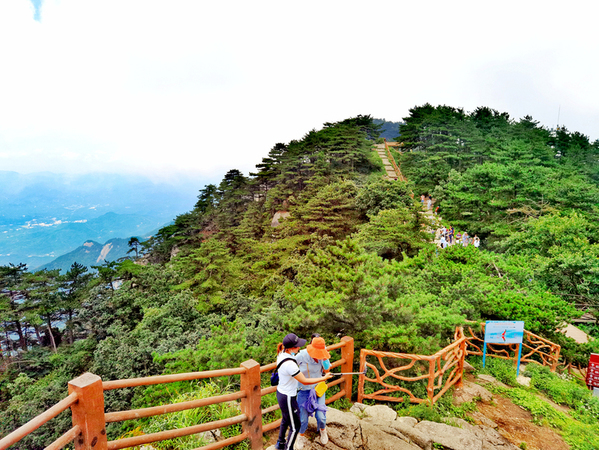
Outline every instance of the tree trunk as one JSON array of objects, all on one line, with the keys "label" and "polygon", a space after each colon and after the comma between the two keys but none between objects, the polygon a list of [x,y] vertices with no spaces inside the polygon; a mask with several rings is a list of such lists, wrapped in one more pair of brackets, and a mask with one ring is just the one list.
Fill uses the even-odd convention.
[{"label": "tree trunk", "polygon": [[47,321],[46,323],[49,335],[49,336],[53,351],[55,354],[57,351],[57,349],[55,341],[51,327],[51,321],[50,316],[47,317]]},{"label": "tree trunk", "polygon": [[35,325],[33,326],[36,336],[37,340],[39,345],[41,345],[42,339],[40,334],[39,329],[37,325]]},{"label": "tree trunk", "polygon": [[68,330],[69,330],[68,334],[69,340],[69,344],[72,345],[74,341],[73,326],[73,310],[69,310],[68,315],[69,316],[68,323]]},{"label": "tree trunk", "polygon": [[19,340],[21,348],[25,351],[27,351],[27,344],[22,328],[20,321],[18,319],[14,321],[16,328],[16,330],[19,336]]}]

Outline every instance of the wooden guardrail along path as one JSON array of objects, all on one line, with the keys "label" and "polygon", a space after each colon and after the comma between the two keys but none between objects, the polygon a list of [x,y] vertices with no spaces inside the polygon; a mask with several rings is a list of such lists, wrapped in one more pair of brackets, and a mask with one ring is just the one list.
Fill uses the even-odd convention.
[{"label": "wooden guardrail along path", "polygon": [[[73,441],[76,450],[116,450],[213,430],[236,424],[242,424],[242,434],[213,443],[196,450],[216,450],[248,439],[252,450],[262,449],[263,433],[280,427],[280,419],[264,425],[262,416],[279,409],[278,404],[261,410],[261,397],[277,391],[275,386],[261,387],[261,374],[276,369],[276,362],[261,367],[256,361],[250,360],[244,362],[237,368],[139,378],[125,380],[103,381],[97,375],[86,373],[68,383],[69,396],[51,408],[0,440],[0,450],[4,450],[13,445],[65,410],[71,407],[73,427],[62,436],[48,446],[46,450],[59,450]],[[240,375],[240,390],[234,393],[179,403],[132,410],[104,413],[104,391],[116,389],[219,377]],[[191,409],[240,399],[241,406],[239,415],[225,419],[174,430],[169,430],[111,441],[107,441],[106,423],[135,419]],[[330,365],[332,369],[340,367],[342,372],[349,373],[353,368],[354,340],[350,337],[343,337],[340,342],[327,347],[328,351],[340,350],[341,358]],[[352,388],[352,375],[345,375],[327,384],[329,387],[340,385],[340,392],[327,399],[328,404],[340,398],[345,397],[351,400]]]},{"label": "wooden guardrail along path", "polygon": [[[358,395],[358,402],[368,399],[395,402],[402,402],[408,400],[413,403],[419,403],[428,402],[431,406],[453,385],[462,386],[463,380],[463,370],[466,353],[467,340],[462,328],[458,326],[454,338],[454,342],[433,355],[424,355],[384,352],[362,349],[360,353],[360,367],[366,368],[366,373],[359,376]],[[426,392],[426,398],[420,398],[410,389],[406,387],[406,383],[420,381],[427,381]],[[378,384],[383,387],[370,394],[365,393],[365,382]],[[407,360],[406,364],[394,367],[386,367],[390,364],[395,365],[395,360]],[[369,356],[376,357],[379,367],[367,361]],[[394,393],[402,393],[407,395],[400,397],[386,395]],[[368,368],[374,373],[375,379],[368,376]],[[391,384],[395,379],[403,384]],[[383,358],[388,358],[391,362],[386,364]]]},{"label": "wooden guardrail along path", "polygon": [[[368,369],[365,374],[360,375],[358,383],[358,402],[368,399],[395,402],[409,401],[413,403],[428,402],[431,406],[453,385],[461,387],[463,380],[463,372],[464,362],[467,355],[482,355],[483,338],[478,337],[471,327],[467,327],[467,334],[462,327],[457,327],[454,337],[454,342],[433,355],[424,355],[384,352],[362,349],[360,353],[360,367]],[[526,363],[534,363],[550,367],[551,371],[555,371],[559,364],[560,346],[524,329],[523,353],[520,360]],[[487,356],[517,361],[517,344],[487,344]],[[410,389],[410,383],[426,381],[426,398],[418,397],[414,392],[414,388]],[[366,393],[366,383],[378,385],[374,392]],[[376,358],[375,363],[371,362],[372,357]],[[391,396],[394,394],[403,394],[403,396]],[[406,361],[402,365],[396,361]],[[484,335],[484,324],[482,324],[482,332]],[[368,376],[372,372],[375,378]]]},{"label": "wooden guardrail along path", "polygon": [[375,144],[375,148],[377,152],[383,163],[386,173],[384,178],[392,180],[397,179],[402,181],[406,181],[405,177],[404,177],[390,152],[388,142],[387,144],[386,139],[383,144]]},{"label": "wooden guardrail along path", "polygon": [[[561,346],[537,335],[527,330],[524,330],[522,348],[521,363],[534,363],[550,367],[551,372],[555,372],[559,364]],[[510,360],[514,360],[514,364],[517,364],[518,348],[518,344],[487,344],[487,356]],[[467,355],[483,355],[482,347],[485,340],[480,337],[473,331],[471,327],[467,327],[466,333],[468,344],[472,349],[467,351]],[[482,327],[482,334],[484,337],[485,325],[483,322]]]},{"label": "wooden guardrail along path", "polygon": [[[263,416],[279,409],[278,404],[261,410],[261,397],[276,392],[276,386],[261,387],[261,374],[276,369],[276,362],[261,367],[256,361],[250,360],[235,368],[111,381],[102,381],[97,375],[86,373],[68,383],[68,397],[0,440],[0,450],[7,449],[65,410],[71,407],[73,427],[45,449],[58,450],[73,441],[76,450],[116,450],[218,429],[236,424],[242,424],[242,434],[204,446],[196,450],[216,450],[248,439],[252,450],[262,449],[262,434],[280,427],[280,419],[269,423],[263,423]],[[451,344],[432,355],[405,354],[361,349],[359,368],[370,371],[360,374],[358,382],[358,402],[367,399],[396,402],[405,401],[434,404],[452,386],[462,386],[464,361],[467,355],[482,355],[482,340],[469,326],[465,335],[463,327],[457,327]],[[104,412],[104,392],[109,390],[202,379],[240,375],[240,391],[202,399],[125,411]],[[178,429],[109,441],[106,434],[106,423],[130,420],[202,407],[236,400],[240,400],[240,414],[229,418]],[[546,365],[555,371],[559,363],[560,346],[525,330],[522,361]],[[350,337],[343,337],[340,342],[327,347],[329,351],[340,350],[341,358],[330,365],[331,369],[340,368],[343,373],[353,372],[354,339]],[[329,387],[340,385],[340,391],[326,400],[327,405],[343,397],[352,400],[352,375],[345,375],[327,384]],[[488,344],[487,356],[513,360],[509,352],[516,352],[510,345]],[[426,381],[426,395],[418,397],[406,383]],[[371,393],[366,393],[365,383],[377,384],[382,387]],[[397,360],[408,360],[402,366]]]}]

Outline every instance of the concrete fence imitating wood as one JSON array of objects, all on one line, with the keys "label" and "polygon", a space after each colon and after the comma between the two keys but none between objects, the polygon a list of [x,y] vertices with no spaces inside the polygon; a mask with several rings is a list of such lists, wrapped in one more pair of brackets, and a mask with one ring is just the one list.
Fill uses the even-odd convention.
[{"label": "concrete fence imitating wood", "polygon": [[[358,403],[366,399],[395,402],[402,402],[407,400],[413,403],[422,403],[426,402],[432,405],[453,385],[462,386],[463,370],[466,353],[467,340],[462,328],[457,327],[454,337],[454,342],[432,355],[424,355],[384,352],[362,349],[360,353],[360,367],[366,371],[359,376],[358,395]],[[426,381],[426,398],[421,398],[407,387],[409,382]],[[366,381],[383,387],[371,393],[365,393],[365,385]],[[405,364],[394,367],[386,367],[390,365],[395,365],[397,360],[405,360]],[[375,357],[378,363],[378,367],[369,361],[367,357]],[[368,375],[370,369],[374,375],[374,379]],[[393,396],[388,394],[405,394],[402,396]],[[402,385],[391,383],[397,383],[398,380]],[[390,362],[385,362],[384,358]]]},{"label": "concrete fence imitating wood", "polygon": [[[550,367],[550,371],[554,372],[559,365],[559,361],[561,346],[553,342],[539,336],[527,330],[523,331],[522,354],[520,358],[520,363],[534,363]],[[514,361],[514,365],[518,363],[518,344],[491,344],[487,343],[487,356]],[[485,324],[481,323],[482,329],[480,337],[474,332],[471,327],[467,327],[466,335],[470,348],[467,352],[468,355],[483,355]]]},{"label": "concrete fence imitating wood", "polygon": [[390,146],[386,139],[384,141],[386,153],[388,158],[391,163],[398,178],[400,180],[405,182],[406,178],[402,174],[400,169],[392,155],[389,148]]},{"label": "concrete fence imitating wood", "polygon": [[[71,407],[73,427],[45,449],[58,450],[74,441],[75,450],[116,450],[218,429],[237,424],[242,424],[242,434],[212,443],[197,450],[216,450],[248,439],[252,450],[262,449],[263,433],[280,426],[280,419],[267,424],[263,424],[263,415],[279,409],[278,404],[261,410],[261,398],[276,391],[276,387],[261,388],[261,374],[276,369],[276,362],[261,367],[256,361],[248,360],[236,368],[110,381],[102,381],[97,375],[86,373],[68,383],[69,396],[54,406],[0,440],[0,450],[7,449],[67,409]],[[240,375],[240,390],[233,393],[202,399],[133,410],[105,413],[104,408],[104,391],[117,389],[228,376]],[[111,441],[107,441],[106,423],[130,420],[202,407],[236,400],[240,400],[240,414],[229,418],[178,429],[164,431]],[[330,365],[332,369],[340,367],[342,372],[351,372],[353,368],[354,340],[350,337],[343,337],[340,342],[326,348],[330,351],[340,349],[341,358]],[[343,397],[351,399],[352,389],[352,375],[345,375],[327,385],[330,387],[340,385],[340,392],[327,399],[327,404]]]}]

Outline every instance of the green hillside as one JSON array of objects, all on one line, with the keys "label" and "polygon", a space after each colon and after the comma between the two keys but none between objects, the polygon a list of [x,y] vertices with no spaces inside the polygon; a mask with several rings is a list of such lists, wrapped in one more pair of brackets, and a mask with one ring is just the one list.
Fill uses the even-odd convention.
[{"label": "green hillside", "polygon": [[[381,128],[367,115],[325,125],[291,142],[275,144],[249,177],[232,168],[218,185],[209,184],[200,191],[195,207],[139,246],[139,262],[107,263],[93,276],[75,265],[63,276],[48,271],[31,273],[18,266],[2,266],[0,274],[2,335],[13,334],[12,348],[22,346],[18,365],[7,365],[0,376],[1,435],[19,426],[62,397],[67,381],[89,370],[106,380],[231,367],[251,357],[261,363],[272,362],[276,345],[288,331],[305,337],[317,331],[331,342],[342,334],[355,337],[355,348],[432,354],[453,339],[455,327],[468,321],[523,320],[527,329],[562,345],[564,361],[584,364],[597,344],[578,345],[555,330],[586,310],[594,311],[599,301],[599,248],[597,226],[599,199],[599,143],[563,128],[555,134],[528,117],[518,120],[486,107],[470,113],[454,107],[425,105],[413,108],[398,131],[404,144],[394,154],[408,182],[385,181],[382,162],[373,148]],[[114,411],[165,403],[196,388],[182,382],[172,389],[149,388],[106,393],[106,409]],[[455,245],[443,250],[433,243],[432,224],[420,205],[420,194],[431,194],[445,224],[483,239],[481,248]],[[67,429],[71,419],[65,416],[27,438],[28,448],[38,448]],[[64,324],[58,349],[34,337],[60,322]],[[145,432],[157,424],[148,420],[107,427],[112,438],[137,427]],[[14,301],[18,294],[27,300],[21,303]],[[277,212],[280,224],[272,226]],[[114,290],[116,279],[123,285]]]}]

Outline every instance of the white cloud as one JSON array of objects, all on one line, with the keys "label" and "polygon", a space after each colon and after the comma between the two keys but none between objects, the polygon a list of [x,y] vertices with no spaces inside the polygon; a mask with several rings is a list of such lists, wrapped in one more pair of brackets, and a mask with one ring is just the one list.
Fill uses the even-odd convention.
[{"label": "white cloud", "polygon": [[108,171],[134,171],[152,174],[183,173],[207,177],[236,167],[248,172],[276,142],[286,142],[326,123],[365,113],[395,121],[407,115],[409,108],[426,102],[472,108],[483,105],[509,112],[515,118],[530,114],[546,126],[555,126],[559,107],[562,124],[599,139],[599,88],[595,82],[597,46],[590,3],[524,2],[412,2],[376,1],[367,3],[332,1],[277,2],[119,1],[44,0],[39,23],[33,20],[33,8],[28,0],[0,1],[0,169],[22,171],[50,170],[63,172]]}]

